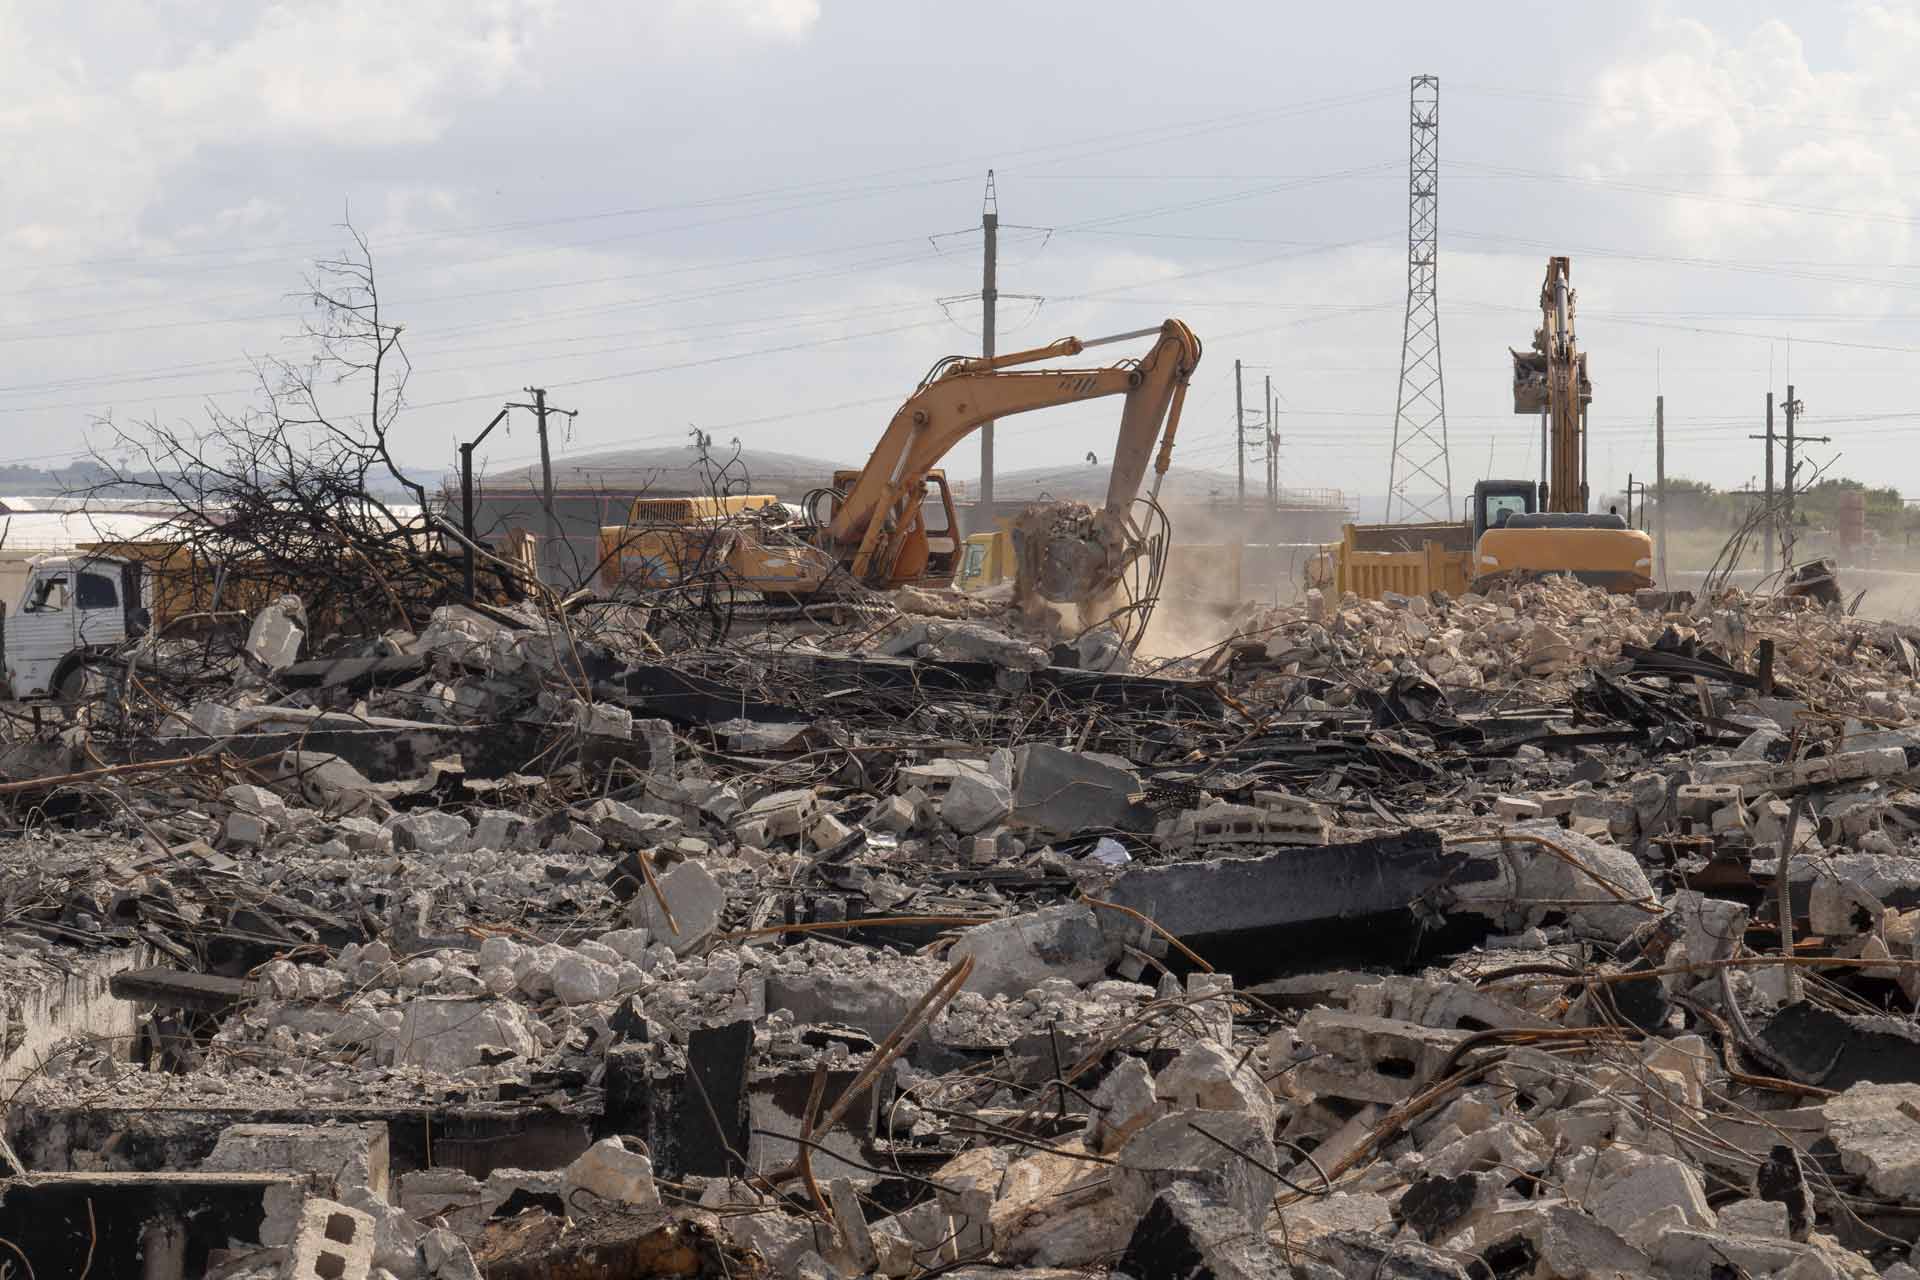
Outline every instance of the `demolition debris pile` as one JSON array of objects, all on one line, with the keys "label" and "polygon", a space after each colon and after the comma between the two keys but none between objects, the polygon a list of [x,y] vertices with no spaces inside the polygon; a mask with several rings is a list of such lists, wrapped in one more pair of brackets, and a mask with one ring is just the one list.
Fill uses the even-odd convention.
[{"label": "demolition debris pile", "polygon": [[1390,1277],[1907,1277],[1920,1219],[1920,666],[1908,631],[1798,598],[1617,596],[1553,581],[1486,596],[1330,600],[1248,612],[1219,648],[1151,671],[1097,633],[1058,645],[1000,613],[913,592],[704,645],[666,637],[641,606],[439,608],[422,630],[316,645],[298,599],[275,600],[229,650],[130,656],[83,712],[21,729],[4,751],[7,1144],[0,1242],[39,1274],[385,1277],[1027,1275]]}]

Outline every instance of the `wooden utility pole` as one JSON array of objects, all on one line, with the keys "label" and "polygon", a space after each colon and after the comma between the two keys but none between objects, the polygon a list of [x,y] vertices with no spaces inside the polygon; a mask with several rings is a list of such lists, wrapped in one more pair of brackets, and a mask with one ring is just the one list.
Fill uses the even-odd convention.
[{"label": "wooden utility pole", "polygon": [[1804,411],[1804,404],[1796,398],[1794,385],[1789,384],[1784,408],[1785,420],[1782,510],[1784,525],[1782,536],[1782,568],[1790,568],[1792,564],[1792,551],[1795,540],[1794,520],[1797,480],[1796,444],[1806,442],[1829,443],[1830,437],[1808,437],[1797,435],[1796,428],[1797,416]]},{"label": "wooden utility pole", "polygon": [[509,403],[508,408],[530,409],[535,414],[539,440],[542,475],[542,507],[545,518],[544,546],[538,560],[544,567],[551,557],[558,557],[560,534],[555,504],[548,421],[549,415],[564,415],[570,419],[577,416],[577,411],[552,408],[546,402],[547,392],[545,388],[527,387],[527,391],[533,396],[533,403]]},{"label": "wooden utility pole", "polygon": [[1657,585],[1666,590],[1668,581],[1667,539],[1668,517],[1667,492],[1665,488],[1664,443],[1664,396],[1656,396],[1656,481],[1655,500],[1657,504],[1655,513],[1657,556]]},{"label": "wooden utility pole", "polygon": [[[997,238],[998,224],[997,197],[993,171],[989,169],[983,206],[982,225],[984,249],[982,300],[982,355],[988,358],[994,357],[997,302]],[[994,497],[994,422],[989,420],[980,427],[981,455],[978,507],[982,519],[976,522],[978,528],[991,528]]]},{"label": "wooden utility pole", "polygon": [[1270,512],[1277,508],[1275,448],[1275,404],[1271,375],[1266,375],[1265,380],[1265,397],[1266,401],[1265,424],[1265,462],[1267,497],[1267,505]]},{"label": "wooden utility pole", "polygon": [[1245,484],[1244,414],[1244,403],[1242,379],[1242,361],[1235,359],[1235,402],[1236,408],[1234,442],[1238,471],[1237,503],[1240,510],[1244,512]]},{"label": "wooden utility pole", "polygon": [[1770,575],[1774,570],[1775,544],[1777,533],[1774,509],[1774,393],[1770,390],[1766,393],[1765,434],[1754,438],[1765,440],[1765,456],[1763,500],[1764,571]]}]

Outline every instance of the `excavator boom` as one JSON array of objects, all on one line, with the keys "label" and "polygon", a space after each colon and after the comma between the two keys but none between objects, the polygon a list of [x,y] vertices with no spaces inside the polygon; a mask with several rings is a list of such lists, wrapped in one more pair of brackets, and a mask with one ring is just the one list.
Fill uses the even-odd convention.
[{"label": "excavator boom", "polygon": [[[1183,322],[1169,319],[1159,327],[1090,340],[1069,338],[1038,348],[995,357],[945,360],[898,410],[825,530],[823,546],[846,564],[854,577],[874,585],[887,585],[913,522],[926,476],[954,446],[985,423],[1039,409],[1115,395],[1126,396],[1102,520],[1113,529],[1123,528],[1159,439],[1158,473],[1163,475],[1169,463],[1183,395],[1201,354],[1200,342]],[[1157,333],[1156,344],[1141,358],[1103,367],[1024,369],[1022,365],[1077,355],[1089,348]]]}]

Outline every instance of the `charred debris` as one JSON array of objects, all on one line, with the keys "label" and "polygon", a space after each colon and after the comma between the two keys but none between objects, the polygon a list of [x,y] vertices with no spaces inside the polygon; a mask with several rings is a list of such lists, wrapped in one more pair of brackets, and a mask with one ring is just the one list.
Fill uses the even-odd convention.
[{"label": "charred debris", "polygon": [[6,1172],[0,1250],[26,1274],[386,1277],[1011,1275],[1492,1277],[1903,1277],[1920,1223],[1920,687],[1914,634],[1803,595],[1620,596],[1552,580],[1484,596],[1327,599],[1241,611],[1227,641],[1178,660],[1138,660],[1108,635],[1035,631],[1002,601],[910,590],[849,596],[783,619],[720,618],[698,593],[440,604],[372,630],[285,593],[254,609],[232,643],[152,641],[102,668],[87,700],[12,726],[4,750]]}]

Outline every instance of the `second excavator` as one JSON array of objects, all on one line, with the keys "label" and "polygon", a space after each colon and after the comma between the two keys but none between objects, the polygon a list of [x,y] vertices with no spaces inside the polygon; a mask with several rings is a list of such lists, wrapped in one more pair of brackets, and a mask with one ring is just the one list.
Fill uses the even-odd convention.
[{"label": "second excavator", "polygon": [[1550,257],[1540,296],[1542,322],[1528,351],[1513,351],[1515,414],[1544,417],[1547,476],[1539,486],[1527,481],[1484,482],[1475,488],[1473,578],[1478,583],[1543,574],[1563,574],[1617,593],[1652,586],[1652,540],[1614,513],[1590,513],[1586,458],[1586,408],[1593,394],[1586,353],[1577,344],[1570,257]]},{"label": "second excavator", "polygon": [[[836,472],[830,488],[810,494],[796,515],[769,494],[635,500],[626,525],[601,529],[601,580],[657,588],[702,578],[766,600],[808,600],[847,587],[949,586],[958,566],[960,540],[950,491],[938,464],[952,448],[985,423],[1044,408],[1113,396],[1125,397],[1105,503],[1056,522],[1052,537],[1029,539],[1022,549],[1014,594],[1024,607],[1041,600],[1077,607],[1086,625],[1127,610],[1115,597],[1137,563],[1162,559],[1168,535],[1157,502],[1160,481],[1169,466],[1184,397],[1201,355],[1200,341],[1182,321],[1170,319],[1158,326],[1094,339],[1066,338],[1039,348],[991,357],[950,357],[939,362],[896,412],[861,470]],[[1151,336],[1157,339],[1143,356],[1100,367],[1029,367],[1107,345]],[[1150,462],[1157,476],[1147,499],[1139,496]],[[1136,610],[1123,630],[1135,635],[1145,621]]]}]

